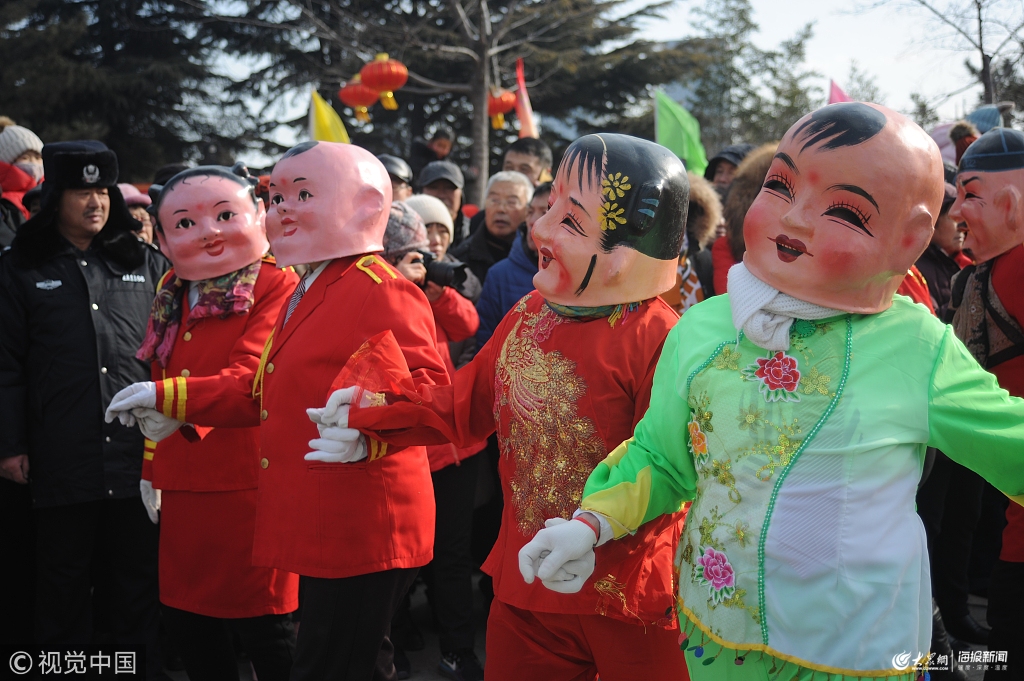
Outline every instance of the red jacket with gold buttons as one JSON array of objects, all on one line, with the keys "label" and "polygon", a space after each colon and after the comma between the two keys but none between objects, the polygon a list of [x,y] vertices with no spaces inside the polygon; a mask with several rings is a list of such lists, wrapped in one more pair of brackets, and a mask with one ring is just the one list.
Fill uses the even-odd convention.
[{"label": "red jacket with gold buttons", "polygon": [[305,409],[326,404],[331,384],[351,355],[370,337],[390,329],[402,351],[415,384],[449,384],[449,376],[436,348],[433,314],[423,293],[376,256],[353,256],[332,261],[307,290],[285,327],[282,322],[288,305],[283,305],[259,370],[244,376],[224,376],[210,382],[192,377],[158,384],[158,405],[183,406],[186,421],[204,426],[250,426],[253,413],[260,414],[261,462],[253,563],[315,577],[340,578],[386,570],[423,566],[432,558],[434,503],[427,458],[423,447],[395,448],[371,440],[369,458],[358,463],[332,464],[305,461],[309,441],[319,436]]},{"label": "red jacket with gold buttons", "polygon": [[[263,261],[254,288],[254,304],[247,314],[200,319],[180,325],[167,368],[161,368],[157,362],[152,363],[152,376],[158,387],[157,407],[166,414],[184,421],[191,420],[186,404],[187,390],[179,395],[182,409],[176,402],[173,384],[192,385],[196,391],[224,376],[243,377],[256,372],[263,348],[282,308],[299,281],[293,270],[280,270],[270,261]],[[253,402],[245,405],[239,416],[247,415],[249,427],[213,428],[199,440],[186,430],[180,430],[159,443],[154,456],[151,441],[147,442],[142,478],[151,480],[158,489],[206,492],[257,488],[259,466],[259,410]],[[187,321],[189,308],[186,294],[182,318]]]}]

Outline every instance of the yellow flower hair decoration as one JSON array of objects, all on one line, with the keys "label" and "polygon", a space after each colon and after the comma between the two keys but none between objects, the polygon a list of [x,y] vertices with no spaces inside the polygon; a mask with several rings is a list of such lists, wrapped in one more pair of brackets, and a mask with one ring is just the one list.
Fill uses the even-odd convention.
[{"label": "yellow flower hair decoration", "polygon": [[606,231],[615,230],[619,224],[624,224],[628,221],[623,216],[624,208],[620,208],[617,203],[607,201],[602,204],[599,210],[599,215],[600,227],[602,231]]},{"label": "yellow flower hair decoration", "polygon": [[631,189],[628,176],[623,176],[622,173],[611,173],[606,176],[602,182],[602,192],[609,202],[613,202],[618,198],[622,198],[625,196],[624,192]]}]

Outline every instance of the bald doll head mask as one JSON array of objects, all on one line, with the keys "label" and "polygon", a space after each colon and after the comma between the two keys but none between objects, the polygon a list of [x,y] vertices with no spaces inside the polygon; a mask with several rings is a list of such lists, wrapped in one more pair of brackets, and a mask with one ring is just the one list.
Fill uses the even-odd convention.
[{"label": "bald doll head mask", "polygon": [[971,252],[977,262],[987,261],[1024,243],[1024,133],[1006,128],[994,128],[983,135],[969,147],[961,159],[957,177],[957,198],[950,210],[950,215],[958,224],[966,223],[966,236],[963,247]]},{"label": "bald doll head mask", "polygon": [[382,241],[388,219],[392,196],[391,182],[383,164],[365,149],[349,144],[322,142],[306,142],[290,149],[274,167],[269,183],[270,205],[267,216],[267,234],[279,267],[321,261],[383,250]]},{"label": "bald doll head mask", "polygon": [[943,197],[943,169],[939,149],[921,128],[897,113],[873,104],[845,103],[826,106],[802,118],[784,135],[762,187],[744,220],[745,265],[757,277],[786,294],[808,302],[849,312],[871,314],[889,308],[893,295],[909,269],[929,243]]}]

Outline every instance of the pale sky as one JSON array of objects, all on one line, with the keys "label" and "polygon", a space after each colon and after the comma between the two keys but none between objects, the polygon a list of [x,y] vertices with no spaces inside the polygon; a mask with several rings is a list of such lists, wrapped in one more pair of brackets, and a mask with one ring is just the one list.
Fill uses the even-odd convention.
[{"label": "pale sky", "polygon": [[[828,79],[835,79],[842,87],[849,74],[851,60],[857,59],[859,68],[872,76],[885,96],[887,105],[898,110],[911,109],[910,93],[919,92],[931,100],[970,84],[972,80],[962,63],[969,54],[944,48],[954,44],[924,11],[898,8],[894,5],[859,13],[852,12],[851,7],[868,2],[829,0],[751,0],[761,31],[754,40],[761,48],[775,47],[783,40],[790,38],[807,22],[814,22],[814,35],[808,46],[807,66],[823,75],[818,84],[827,95]],[[665,21],[651,22],[644,34],[655,40],[679,39],[691,34],[692,7],[704,5],[702,1],[679,0],[667,13]],[[951,98],[937,109],[942,118],[951,120],[975,109],[980,91],[979,85]]]},{"label": "pale sky", "polygon": [[[910,93],[919,92],[931,101],[971,84],[972,80],[963,64],[968,55],[978,64],[974,54],[955,50],[953,41],[924,11],[901,8],[894,4],[865,12],[853,12],[851,8],[872,0],[751,0],[760,30],[754,41],[763,48],[772,48],[792,36],[807,22],[814,22],[814,35],[808,46],[806,65],[823,76],[815,81],[827,96],[830,77],[844,87],[849,74],[851,61],[855,59],[860,69],[873,77],[884,96],[886,105],[901,111],[911,109]],[[665,20],[649,22],[642,34],[648,39],[669,41],[691,36],[692,7],[704,5],[704,0],[679,0],[667,11]],[[937,107],[943,121],[957,119],[976,108],[981,87],[976,85],[950,98]],[[290,101],[283,119],[299,115],[308,105],[308,95]],[[280,127],[278,134],[281,143],[290,144],[306,136]],[[256,165],[270,163],[262,154],[249,152],[242,157]],[[635,0],[634,7],[650,0]]]}]

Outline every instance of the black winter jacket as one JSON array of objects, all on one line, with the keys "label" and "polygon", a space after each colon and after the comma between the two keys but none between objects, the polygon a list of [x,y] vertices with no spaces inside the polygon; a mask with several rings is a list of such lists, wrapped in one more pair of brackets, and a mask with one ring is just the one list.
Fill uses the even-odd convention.
[{"label": "black winter jacket", "polygon": [[[80,251],[55,233],[51,219],[24,223],[11,249],[0,258],[0,412],[4,415],[0,434],[0,458],[28,453],[33,504],[37,507],[50,507],[98,500],[138,497],[144,439],[138,429],[103,423],[103,412],[115,393],[133,382],[150,380],[149,365],[134,358],[145,331],[158,280],[169,266],[165,258],[150,246],[120,238],[95,239],[87,251]],[[23,239],[26,230],[33,230],[33,238]],[[112,213],[124,210],[122,200]]]}]

